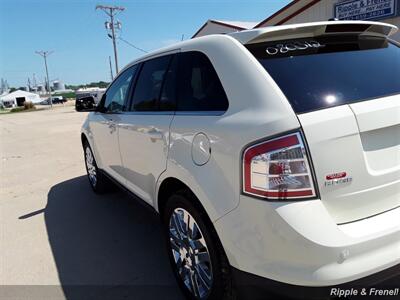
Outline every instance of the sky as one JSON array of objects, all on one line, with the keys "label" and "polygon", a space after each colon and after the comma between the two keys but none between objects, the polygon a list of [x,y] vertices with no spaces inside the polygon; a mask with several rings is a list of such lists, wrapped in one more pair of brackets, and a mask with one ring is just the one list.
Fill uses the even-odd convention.
[{"label": "sky", "polygon": [[[35,74],[38,82],[44,82],[45,72],[43,59],[34,52],[41,49],[54,51],[48,58],[49,76],[51,81],[58,79],[67,84],[83,84],[102,80],[110,81],[108,56],[114,57],[111,39],[107,37],[107,33],[103,23],[108,19],[104,12],[95,9],[96,4],[125,6],[125,11],[116,16],[123,26],[119,33],[120,37],[141,48],[150,51],[180,41],[183,34],[185,39],[189,38],[209,19],[243,21],[260,21],[266,18],[290,2],[290,0],[196,0],[145,0],[117,1],[97,0],[0,0],[0,78],[6,79],[11,87],[25,86],[28,78]],[[118,41],[118,56],[120,68],[144,54],[122,41]]]}]

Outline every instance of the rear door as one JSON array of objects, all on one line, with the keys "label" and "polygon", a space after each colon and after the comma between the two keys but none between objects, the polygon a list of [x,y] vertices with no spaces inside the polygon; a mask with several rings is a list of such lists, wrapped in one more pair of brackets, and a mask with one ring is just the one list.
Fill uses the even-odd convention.
[{"label": "rear door", "polygon": [[329,212],[338,223],[345,223],[375,215],[400,206],[400,47],[383,37],[352,35],[337,35],[266,43],[249,46],[249,50],[255,55],[280,87],[297,114],[303,129],[310,151],[319,187],[321,199]]},{"label": "rear door", "polygon": [[161,173],[165,170],[167,161],[169,140],[169,130],[171,122],[174,116],[175,102],[175,78],[176,74],[175,65],[175,59],[174,55],[168,55],[149,60],[142,63],[132,94],[130,105],[124,113],[120,115],[118,126],[119,134],[119,141],[124,171],[128,189],[135,193],[151,205],[154,197],[156,182]]}]

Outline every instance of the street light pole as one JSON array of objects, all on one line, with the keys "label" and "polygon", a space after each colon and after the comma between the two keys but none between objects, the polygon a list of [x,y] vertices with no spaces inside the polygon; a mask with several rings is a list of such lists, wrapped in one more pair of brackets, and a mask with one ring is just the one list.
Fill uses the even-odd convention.
[{"label": "street light pole", "polygon": [[52,107],[52,102],[51,93],[50,82],[48,73],[47,58],[49,55],[53,53],[53,51],[37,51],[35,52],[44,58],[44,60],[46,73],[47,83],[47,89],[49,94],[50,104],[51,109]]},{"label": "street light pole", "polygon": [[125,7],[113,6],[97,5],[95,10],[99,9],[103,10],[110,18],[110,22],[106,22],[105,25],[106,25],[106,29],[111,29],[111,36],[113,44],[115,63],[116,74],[118,74],[119,70],[118,66],[118,62],[117,49],[116,42],[115,27],[117,27],[117,29],[120,29],[121,23],[119,22],[114,22],[114,18],[117,13],[125,10]]}]

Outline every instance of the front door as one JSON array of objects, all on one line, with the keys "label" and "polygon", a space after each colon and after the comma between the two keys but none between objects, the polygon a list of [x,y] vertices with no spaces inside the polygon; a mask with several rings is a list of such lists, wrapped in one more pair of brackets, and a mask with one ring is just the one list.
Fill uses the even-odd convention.
[{"label": "front door", "polygon": [[129,93],[129,87],[136,70],[136,66],[133,66],[122,73],[115,79],[104,95],[100,104],[98,111],[93,116],[91,120],[90,127],[93,133],[96,159],[100,168],[105,171],[115,179],[121,183],[126,183],[123,174],[121,157],[119,148],[118,131],[118,124],[121,118],[121,114],[124,108],[125,102]]}]

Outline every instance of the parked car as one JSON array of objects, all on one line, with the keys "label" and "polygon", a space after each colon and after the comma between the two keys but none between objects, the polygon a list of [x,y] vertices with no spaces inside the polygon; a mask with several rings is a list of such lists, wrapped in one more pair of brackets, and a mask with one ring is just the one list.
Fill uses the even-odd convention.
[{"label": "parked car", "polygon": [[299,296],[308,291],[313,296],[328,296],[318,288],[351,284],[372,283],[399,273],[400,253],[400,118],[400,47],[388,37],[398,29],[390,24],[360,21],[333,21],[261,28],[223,35],[212,35],[188,40],[147,55],[128,65],[109,86],[97,107],[92,107],[82,128],[82,143],[90,185],[96,193],[105,192],[112,180],[140,198],[161,215],[171,265],[180,286],[189,299],[228,299],[238,295],[249,295],[251,299],[264,296],[263,289]]},{"label": "parked car", "polygon": [[[51,99],[52,99],[52,103],[55,104],[62,104],[66,102],[67,100],[62,97],[64,96],[52,96]],[[50,98],[48,98],[46,99],[39,103],[41,104],[44,105],[50,105]]]}]

